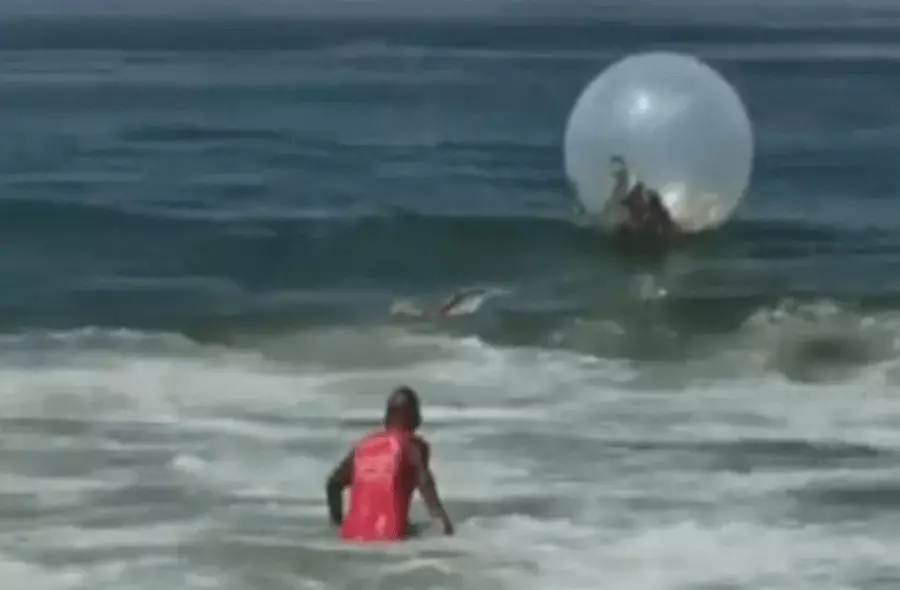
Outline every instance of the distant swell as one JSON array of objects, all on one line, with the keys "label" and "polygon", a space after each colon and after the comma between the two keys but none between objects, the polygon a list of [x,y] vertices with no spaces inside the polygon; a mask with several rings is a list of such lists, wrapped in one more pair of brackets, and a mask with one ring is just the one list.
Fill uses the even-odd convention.
[{"label": "distant swell", "polygon": [[513,48],[523,50],[581,50],[599,47],[640,47],[667,45],[728,45],[747,44],[764,46],[774,43],[896,43],[897,28],[890,21],[858,27],[787,24],[773,28],[767,23],[755,25],[662,22],[603,18],[583,19],[537,19],[522,21],[446,21],[435,19],[352,20],[348,19],[322,21],[285,18],[195,19],[118,17],[12,19],[0,23],[0,49],[109,49],[154,51],[283,50],[308,50],[375,42],[394,45],[464,49]]},{"label": "distant swell", "polygon": [[[579,226],[574,221],[558,217],[499,216],[477,215],[429,215],[397,208],[366,214],[357,214],[335,211],[332,216],[316,212],[305,215],[303,209],[275,211],[269,214],[250,211],[227,214],[220,211],[208,212],[148,205],[133,207],[125,203],[120,206],[63,200],[6,197],[0,198],[0,229],[7,233],[18,230],[84,233],[114,229],[118,231],[132,229],[200,230],[219,231],[226,235],[253,228],[256,235],[290,232],[293,239],[318,241],[331,238],[343,241],[375,243],[381,241],[417,243],[452,240],[452,247],[484,246],[490,243],[533,243],[537,239],[543,243],[595,246],[597,240],[606,241],[596,231]],[[800,244],[829,241],[840,236],[847,238],[846,231],[798,221],[733,222],[721,233],[735,239],[751,241],[764,240],[772,247],[776,241]],[[866,238],[873,239],[872,230],[865,230]]]},{"label": "distant swell", "polygon": [[[53,267],[52,289],[36,289],[26,305],[0,306],[0,320],[10,329],[74,329],[86,325],[181,333],[196,341],[231,344],[321,326],[386,321],[392,298],[412,297],[428,305],[455,289],[479,284],[505,286],[513,296],[450,328],[494,343],[564,347],[604,356],[673,359],[693,353],[684,339],[739,332],[751,316],[792,297],[800,301],[830,300],[859,315],[900,308],[900,291],[872,288],[870,276],[880,260],[859,246],[878,239],[873,230],[855,232],[797,222],[737,221],[678,255],[673,263],[623,257],[612,248],[608,239],[565,218],[440,216],[398,210],[362,215],[244,215],[224,216],[149,207],[131,208],[7,198],[0,200],[0,230],[16,248],[6,261],[27,260],[10,279],[22,290],[32,289],[34,272]],[[790,309],[762,321],[776,329],[785,318],[799,318],[800,326],[767,347],[773,364],[799,379],[813,379],[881,358],[891,346],[868,332],[877,329],[817,316],[807,323],[802,310]],[[808,291],[796,263],[829,251],[836,256],[853,257],[853,270],[865,277],[865,292],[855,293],[851,272]],[[885,233],[877,253],[900,252],[900,240]],[[739,260],[748,255],[759,263],[747,268]],[[659,287],[670,291],[664,297],[653,295]],[[780,277],[786,273],[795,283],[787,286]],[[25,244],[41,245],[30,252]]]},{"label": "distant swell", "polygon": [[[244,239],[236,236],[273,236],[290,233],[290,239],[314,242],[364,243],[376,246],[380,243],[396,244],[398,249],[414,244],[445,244],[449,248],[480,251],[486,246],[504,244],[532,249],[537,242],[544,246],[556,242],[560,247],[583,248],[595,251],[608,240],[593,230],[562,217],[494,216],[486,215],[430,215],[400,208],[387,208],[380,212],[361,214],[335,211],[330,215],[321,211],[277,210],[269,214],[253,211],[226,213],[145,204],[141,206],[98,204],[60,200],[6,197],[0,199],[0,230],[9,233],[16,231],[92,234],[105,230],[125,231],[141,229],[164,230],[171,234],[182,230],[220,232],[222,238]],[[841,239],[854,252],[860,251],[853,241],[855,232],[869,240],[877,239],[876,230],[865,228],[858,231],[828,227],[802,221],[734,221],[709,239],[765,244],[767,255],[777,255],[779,245],[793,244],[801,248],[813,247]],[[879,252],[892,251],[890,243],[879,242]],[[892,232],[882,232],[887,239]]]},{"label": "distant swell", "polygon": [[[357,286],[391,284],[416,288],[453,285],[466,281],[515,281],[528,276],[557,276],[561,268],[600,280],[601,275],[628,269],[654,271],[663,269],[657,261],[622,258],[603,235],[563,217],[436,215],[400,209],[387,209],[355,214],[338,210],[322,210],[224,211],[151,204],[108,204],[5,197],[0,200],[0,230],[11,240],[35,241],[48,245],[43,252],[63,259],[78,256],[78,261],[94,252],[142,259],[141,274],[184,273],[190,276],[224,276],[250,286],[290,284],[296,288],[326,288],[330,285]],[[706,263],[749,255],[768,263],[767,273],[790,268],[791,261],[823,254],[859,257],[858,268],[864,271],[868,250],[861,244],[876,244],[881,255],[900,251],[900,242],[891,231],[839,229],[799,221],[732,221],[724,230],[699,238],[686,254]],[[693,297],[698,298],[784,292],[782,286],[759,279],[762,275],[720,265],[719,270],[699,273]],[[834,294],[849,285],[849,274],[843,282],[833,284]],[[877,299],[883,295],[876,290],[867,295]],[[715,287],[728,284],[728,295]]]}]

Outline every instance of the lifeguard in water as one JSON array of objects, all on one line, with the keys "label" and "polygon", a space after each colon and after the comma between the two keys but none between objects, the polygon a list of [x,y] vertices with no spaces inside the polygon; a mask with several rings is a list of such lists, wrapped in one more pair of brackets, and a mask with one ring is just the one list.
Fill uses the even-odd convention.
[{"label": "lifeguard in water", "polygon": [[[383,542],[400,541],[410,536],[409,513],[413,491],[418,489],[432,517],[446,535],[453,535],[453,526],[440,500],[433,475],[429,467],[430,451],[428,443],[415,432],[421,424],[420,402],[417,395],[410,387],[400,386],[388,398],[383,428],[371,433],[358,442],[336,467],[327,481],[327,496],[331,522],[340,528],[340,535],[343,540],[353,542]],[[350,487],[349,513],[344,518],[342,491]]]}]

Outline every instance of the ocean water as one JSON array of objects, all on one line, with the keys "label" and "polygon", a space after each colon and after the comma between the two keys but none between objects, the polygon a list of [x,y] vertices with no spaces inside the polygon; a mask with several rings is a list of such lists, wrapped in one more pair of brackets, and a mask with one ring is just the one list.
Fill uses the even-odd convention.
[{"label": "ocean water", "polygon": [[[310,589],[793,590],[896,589],[900,583],[900,351],[899,35],[892,12],[765,9],[765,13],[661,10],[652,8],[569,19],[512,20],[6,20],[0,23],[0,583],[4,590]],[[757,153],[752,189],[733,223],[688,250],[657,261],[623,259],[600,237],[572,222],[562,174],[561,140],[567,114],[582,88],[599,70],[628,53],[648,49],[680,50],[706,58],[739,89],[755,125]],[[354,439],[377,424],[385,396],[399,382],[420,389],[439,487],[459,531],[384,550],[341,546],[327,524],[323,480]],[[387,311],[398,297],[432,304],[454,289],[473,285],[508,290],[474,314],[436,323],[393,318]]]}]

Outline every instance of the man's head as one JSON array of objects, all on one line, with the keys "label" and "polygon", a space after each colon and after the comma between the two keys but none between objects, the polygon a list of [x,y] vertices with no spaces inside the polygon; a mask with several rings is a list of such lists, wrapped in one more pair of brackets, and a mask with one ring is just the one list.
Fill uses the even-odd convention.
[{"label": "man's head", "polygon": [[396,388],[387,399],[384,421],[385,426],[415,430],[420,427],[422,419],[419,399],[417,393],[410,387],[403,385]]},{"label": "man's head", "polygon": [[628,179],[628,167],[623,157],[619,155],[615,155],[610,158],[609,162],[610,174],[617,181],[623,181]]}]

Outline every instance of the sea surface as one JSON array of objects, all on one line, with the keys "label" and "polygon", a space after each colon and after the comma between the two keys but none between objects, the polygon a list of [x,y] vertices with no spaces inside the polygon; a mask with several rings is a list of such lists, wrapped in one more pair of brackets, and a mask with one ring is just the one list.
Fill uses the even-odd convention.
[{"label": "sea surface", "polygon": [[[781,9],[770,4],[756,12],[638,9],[536,19],[85,19],[0,20],[0,586],[4,590],[536,589],[545,590],[896,590],[900,585],[900,154],[900,11]],[[752,186],[734,221],[682,252],[652,260],[621,256],[599,234],[575,223],[563,173],[561,140],[569,110],[592,76],[626,54],[652,48],[693,53],[717,68],[742,95],[754,124],[756,149]],[[400,382],[420,390],[436,476],[458,534],[374,549],[343,546],[327,523],[323,480],[352,442],[378,423],[385,397]],[[504,290],[475,313],[436,322],[390,316],[397,298],[431,306],[463,286]]]}]

